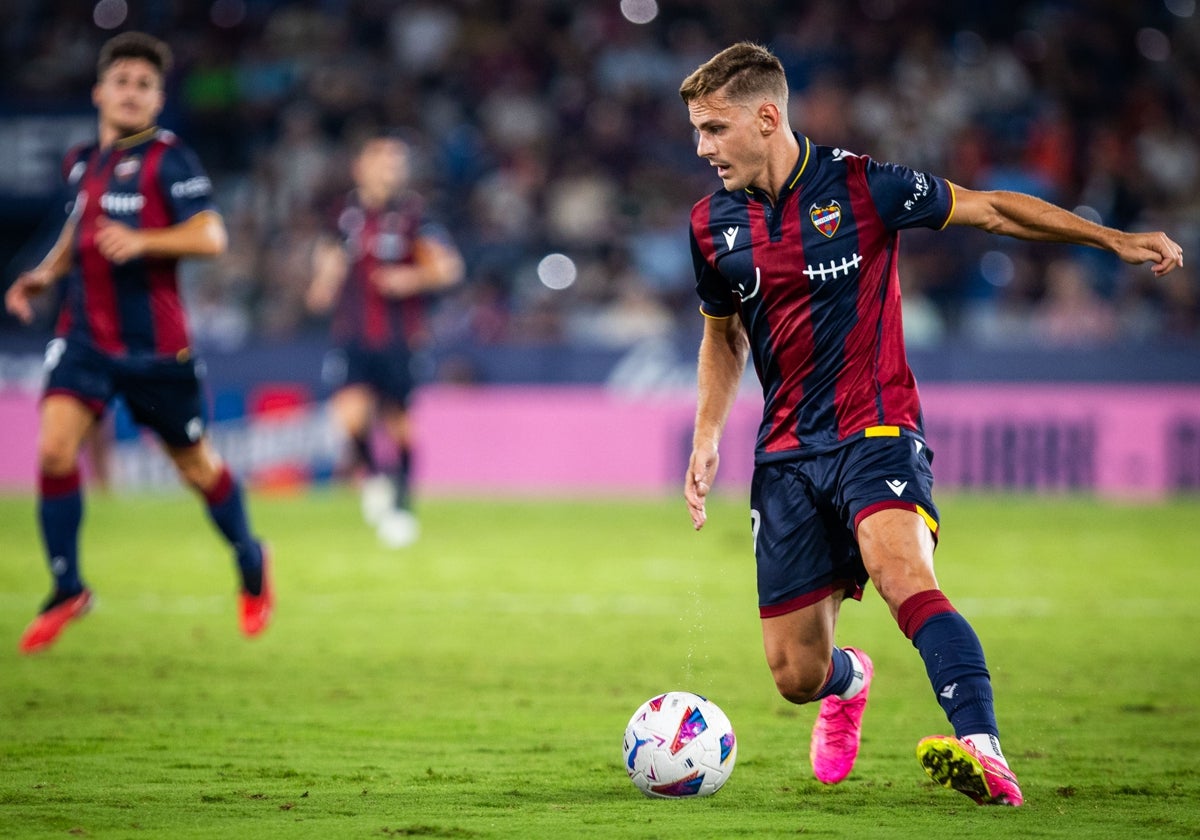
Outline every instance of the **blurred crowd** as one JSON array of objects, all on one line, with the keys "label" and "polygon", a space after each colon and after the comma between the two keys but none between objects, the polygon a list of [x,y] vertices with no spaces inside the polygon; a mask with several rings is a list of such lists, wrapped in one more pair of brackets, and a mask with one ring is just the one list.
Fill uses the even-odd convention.
[{"label": "blurred crowd", "polygon": [[[47,102],[87,102],[97,47],[114,32],[98,23],[145,29],[168,39],[177,55],[164,121],[196,149],[213,177],[231,234],[231,249],[221,260],[189,266],[187,284],[195,330],[204,342],[232,348],[252,337],[288,338],[321,327],[303,308],[311,247],[331,198],[348,188],[347,155],[356,137],[378,130],[399,132],[414,147],[416,186],[465,254],[470,280],[437,303],[431,329],[439,342],[574,342],[615,347],[699,329],[686,225],[691,204],[720,185],[710,168],[698,159],[677,85],[697,65],[734,40],[751,39],[771,45],[789,70],[793,124],[818,142],[931,171],[970,188],[1018,188],[1112,226],[1168,230],[1191,262],[1200,258],[1200,23],[1194,0],[979,0],[966,5],[932,0],[330,0],[196,0],[191,3],[58,0],[13,0],[1,12],[8,108]],[[914,347],[959,340],[985,344],[1099,345],[1200,340],[1200,280],[1191,265],[1161,280],[1097,251],[1017,243],[970,230],[903,233],[906,333]],[[569,274],[547,279],[542,258],[557,252],[569,258]]]}]

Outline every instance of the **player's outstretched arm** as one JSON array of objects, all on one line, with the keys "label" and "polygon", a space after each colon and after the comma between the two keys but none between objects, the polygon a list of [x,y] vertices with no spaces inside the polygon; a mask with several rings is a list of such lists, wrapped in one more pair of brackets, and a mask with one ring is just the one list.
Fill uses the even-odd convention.
[{"label": "player's outstretched arm", "polygon": [[1150,263],[1155,276],[1161,276],[1183,265],[1182,248],[1162,232],[1126,232],[1094,223],[1062,208],[1030,195],[1007,191],[975,191],[952,185],[955,198],[949,224],[974,226],[989,232],[1024,239],[1085,245],[1111,251],[1124,261],[1131,264]]},{"label": "player's outstretched arm", "polygon": [[749,341],[740,319],[736,317],[720,318],[706,317],[698,364],[698,403],[692,450],[685,480],[684,493],[694,528],[698,531],[706,521],[705,500],[713,485],[719,461],[718,446],[727,418],[733,406],[749,352]]}]

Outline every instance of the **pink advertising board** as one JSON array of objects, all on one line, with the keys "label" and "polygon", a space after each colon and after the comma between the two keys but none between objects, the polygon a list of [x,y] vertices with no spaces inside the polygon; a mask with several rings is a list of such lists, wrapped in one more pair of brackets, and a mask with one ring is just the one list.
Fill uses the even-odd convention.
[{"label": "pink advertising board", "polygon": [[[922,387],[928,441],[935,452],[934,470],[939,489],[967,488],[1041,492],[1077,492],[1136,498],[1200,491],[1200,386],[936,384]],[[431,386],[421,391],[413,409],[418,442],[417,476],[425,492],[447,494],[658,494],[679,489],[689,451],[695,396],[685,392],[631,396],[596,387],[474,387]],[[325,421],[315,405],[283,420],[273,419],[269,434],[257,434],[255,421],[214,431],[235,466],[250,477],[283,465],[303,470],[330,452],[311,428]],[[0,489],[28,491],[35,478],[36,398],[24,392],[0,392]],[[744,392],[726,427],[718,485],[724,490],[740,491],[748,487],[760,407],[756,393]],[[170,471],[139,467],[122,472],[129,486],[171,480]],[[118,447],[117,461],[144,458],[135,442]]]}]

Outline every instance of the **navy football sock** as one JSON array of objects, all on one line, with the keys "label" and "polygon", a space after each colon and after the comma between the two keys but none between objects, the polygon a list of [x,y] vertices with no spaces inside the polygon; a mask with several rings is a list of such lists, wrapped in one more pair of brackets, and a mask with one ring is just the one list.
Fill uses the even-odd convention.
[{"label": "navy football sock", "polygon": [[76,594],[84,588],[78,569],[78,537],[83,515],[83,504],[79,471],[74,471],[64,476],[49,476],[43,473],[40,477],[39,488],[38,519],[50,569],[55,581],[56,597]]},{"label": "navy football sock", "polygon": [[850,655],[840,648],[834,647],[831,661],[830,672],[825,684],[813,700],[819,700],[831,695],[840,695],[849,688],[854,678],[854,668]]},{"label": "navy football sock", "polygon": [[969,734],[987,734],[998,736],[990,678],[981,644],[972,627],[950,604],[940,592],[933,590],[917,595],[901,606],[899,618],[902,628],[922,657],[932,686],[939,702],[958,737]]},{"label": "navy football sock", "polygon": [[252,595],[261,594],[262,580],[262,554],[261,547],[251,534],[239,483],[233,477],[228,468],[224,467],[221,475],[213,488],[204,493],[208,511],[213,522],[233,548],[245,590]]},{"label": "navy football sock", "polygon": [[368,430],[360,434],[351,436],[350,442],[352,450],[356,459],[367,471],[372,476],[378,472],[378,466],[373,452],[371,440],[372,432]]},{"label": "navy football sock", "polygon": [[394,508],[401,510],[407,510],[411,507],[410,488],[410,480],[413,458],[411,448],[406,445],[401,445],[398,450],[394,474],[395,496]]}]

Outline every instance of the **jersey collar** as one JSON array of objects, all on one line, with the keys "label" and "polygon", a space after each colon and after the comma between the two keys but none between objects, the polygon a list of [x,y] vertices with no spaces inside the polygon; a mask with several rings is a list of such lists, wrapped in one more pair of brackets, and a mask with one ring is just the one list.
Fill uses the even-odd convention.
[{"label": "jersey collar", "polygon": [[[775,204],[780,205],[797,189],[810,161],[812,153],[811,141],[805,136],[796,132],[792,132],[800,147],[800,154],[794,168],[789,174],[782,189],[777,197]],[[756,200],[766,203],[766,195],[761,191],[751,187],[745,187],[746,193]]]},{"label": "jersey collar", "polygon": [[125,150],[141,144],[155,136],[159,130],[159,127],[155,125],[148,128],[135,134],[120,138],[114,142],[112,148],[115,150]]}]

